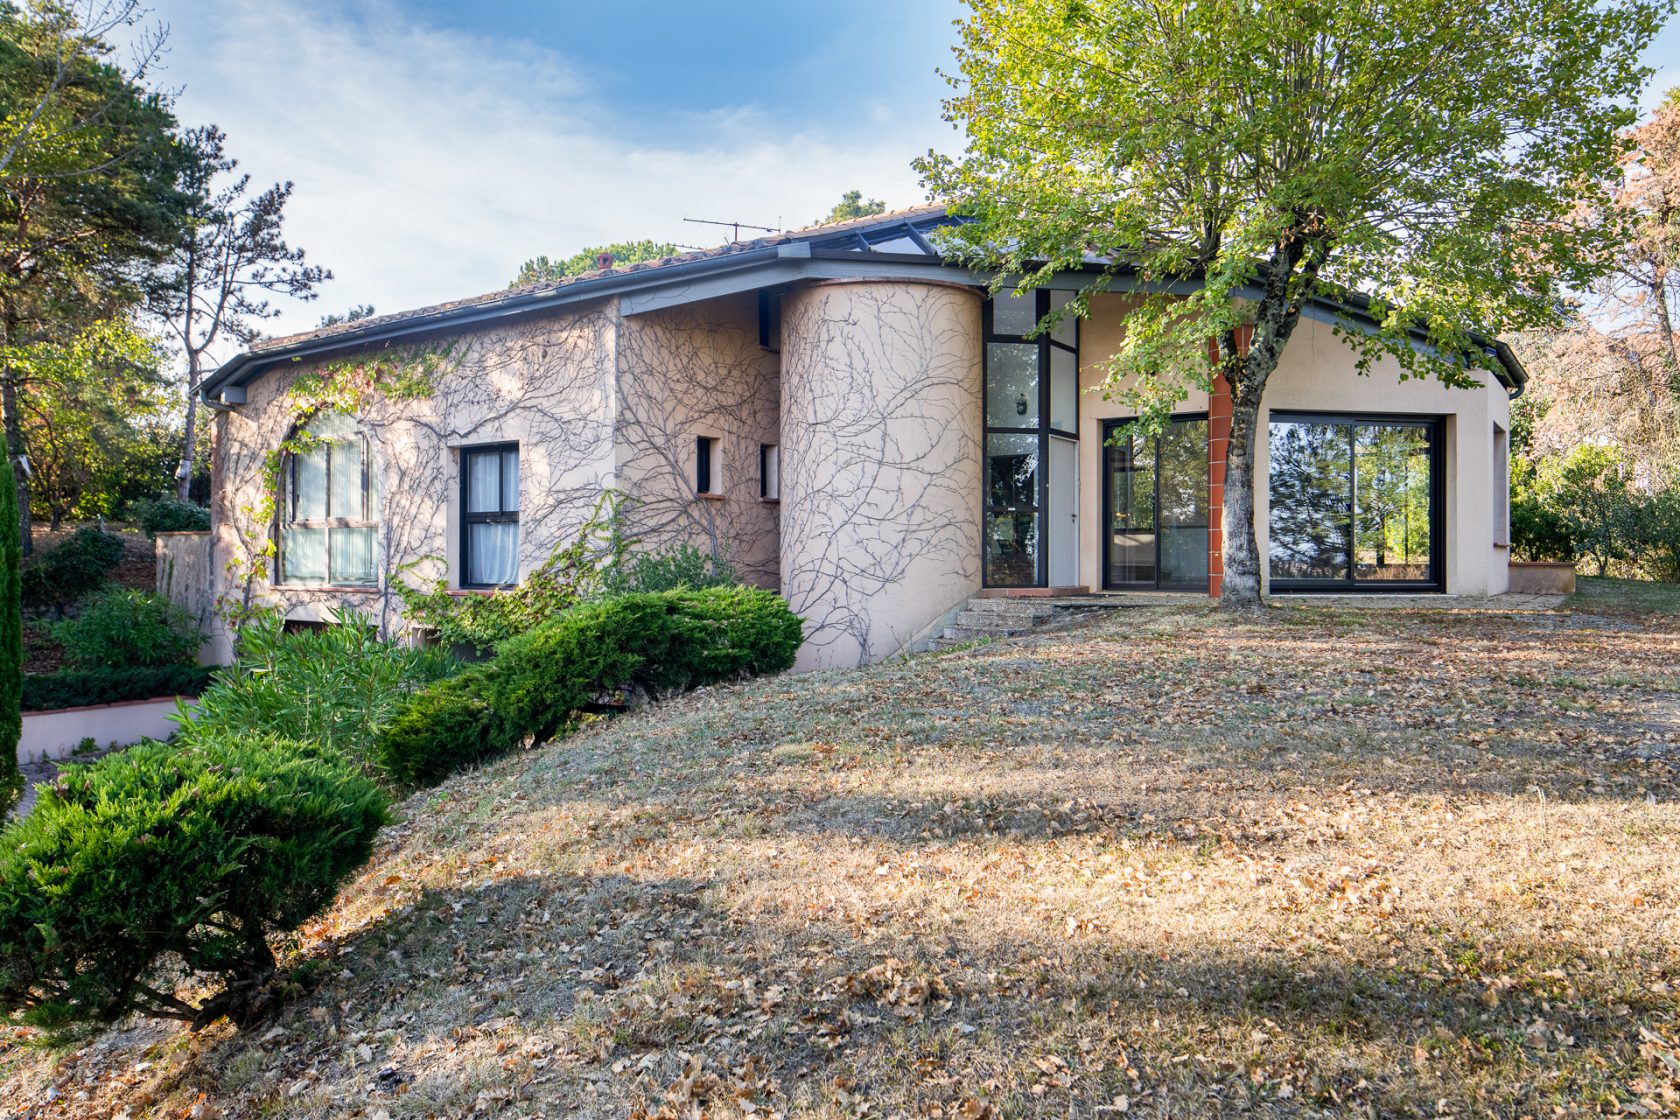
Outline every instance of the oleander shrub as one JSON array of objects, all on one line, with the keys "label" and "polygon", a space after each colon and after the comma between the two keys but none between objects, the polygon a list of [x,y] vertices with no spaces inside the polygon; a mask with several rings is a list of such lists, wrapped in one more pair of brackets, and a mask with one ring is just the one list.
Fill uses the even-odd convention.
[{"label": "oleander shrub", "polygon": [[205,639],[193,618],[166,598],[138,590],[109,586],[94,592],[83,603],[76,618],[55,625],[54,636],[63,649],[68,667],[81,670],[144,668],[192,663]]},{"label": "oleander shrub", "polygon": [[161,532],[206,531],[210,529],[210,512],[208,507],[195,503],[165,497],[138,500],[128,505],[127,516],[151,539]]},{"label": "oleander shrub", "polygon": [[183,721],[183,736],[227,736],[258,730],[281,737],[325,744],[360,762],[368,760],[377,728],[388,722],[407,693],[459,671],[460,663],[444,649],[416,647],[380,639],[375,628],[361,616],[345,611],[332,626],[288,632],[281,617],[271,612],[253,617],[239,631],[235,663],[218,674],[215,684],[201,694],[190,721]]},{"label": "oleander shrub", "polygon": [[175,664],[131,669],[105,668],[86,670],[63,670],[53,673],[28,675],[23,678],[22,711],[42,711],[174,696],[196,697],[208,688],[215,676],[216,669],[194,664]]},{"label": "oleander shrub", "polygon": [[[203,737],[188,745],[147,743],[85,765],[68,765],[27,816],[0,833],[0,1007],[52,1032],[112,1022],[135,1012],[184,1020],[197,1028],[226,1015],[242,1026],[264,1010],[277,966],[270,939],[294,929],[326,906],[342,883],[370,857],[375,833],[387,818],[387,799],[377,784],[336,751],[313,744],[239,737]],[[182,992],[212,982],[214,993],[194,1004]]]},{"label": "oleander shrub", "polygon": [[84,527],[76,530],[52,548],[44,550],[23,568],[22,595],[25,604],[34,607],[54,607],[61,615],[64,609],[105,584],[111,572],[124,556],[123,540],[116,534],[96,527]]},{"label": "oleander shrub", "polygon": [[567,730],[581,714],[609,702],[611,695],[633,689],[657,695],[744,676],[789,669],[802,637],[802,622],[776,594],[758,589],[731,587],[691,591],[637,594],[580,604],[536,628],[497,645],[495,659],[454,680],[410,696],[379,737],[376,758],[394,775],[407,782],[432,782],[459,768],[503,753],[528,737],[542,739]]}]

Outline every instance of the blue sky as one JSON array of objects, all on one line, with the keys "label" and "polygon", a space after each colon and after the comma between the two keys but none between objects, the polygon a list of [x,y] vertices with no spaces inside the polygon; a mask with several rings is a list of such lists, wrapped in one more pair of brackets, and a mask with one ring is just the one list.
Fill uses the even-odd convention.
[{"label": "blue sky", "polygon": [[[258,181],[295,180],[289,235],[337,275],[315,304],[288,306],[271,333],[309,328],[324,312],[368,302],[384,313],[501,288],[529,256],[567,254],[590,243],[646,237],[696,244],[716,243],[717,231],[680,220],[697,216],[794,227],[812,221],[850,187],[899,207],[923,198],[908,161],[930,147],[955,148],[959,138],[939,117],[939,66],[947,65],[959,0],[856,0],[834,5],[762,0],[530,0],[338,0],[152,0],[171,32],[166,85],[180,88],[179,115],[188,124],[214,120],[229,133],[229,150]],[[1650,93],[1680,84],[1679,20],[1653,44],[1646,61],[1660,70]]]}]

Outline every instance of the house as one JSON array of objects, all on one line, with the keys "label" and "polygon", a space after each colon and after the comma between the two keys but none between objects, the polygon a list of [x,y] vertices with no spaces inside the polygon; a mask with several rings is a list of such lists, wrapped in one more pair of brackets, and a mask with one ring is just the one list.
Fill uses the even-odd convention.
[{"label": "house", "polygon": [[[985,298],[984,278],[939,258],[928,239],[946,213],[924,206],[266,341],[222,366],[202,387],[214,416],[213,528],[179,570],[202,572],[199,601],[277,603],[293,620],[318,621],[347,606],[401,630],[392,581],[443,578],[466,594],[516,584],[586,517],[607,487],[626,495],[629,531],[648,544],[690,541],[728,554],[745,578],[780,590],[809,623],[801,667],[860,664],[925,644],[972,595],[1165,589],[1218,594],[1226,394],[1192,396],[1158,440],[1114,442],[1123,407],[1093,390],[1126,325],[1128,296],[1118,289],[1093,298],[1089,316],[1029,340],[1039,315],[1064,303],[1089,278],[1068,274],[1032,296]],[[1309,307],[1266,391],[1255,498],[1266,591],[1498,593],[1507,587],[1508,404],[1526,378],[1507,348],[1492,345],[1500,368],[1473,391],[1402,378],[1391,360],[1362,377],[1332,324],[1359,319],[1359,308],[1326,304]]]}]

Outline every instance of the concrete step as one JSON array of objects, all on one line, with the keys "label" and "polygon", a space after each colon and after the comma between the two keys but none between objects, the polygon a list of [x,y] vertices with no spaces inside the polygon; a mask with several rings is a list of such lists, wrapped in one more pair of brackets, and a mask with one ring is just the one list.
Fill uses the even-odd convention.
[{"label": "concrete step", "polygon": [[953,622],[956,626],[979,630],[997,630],[1008,629],[1026,632],[1055,620],[1055,612],[1040,614],[1018,614],[1010,612],[982,611],[965,608],[955,616]]}]

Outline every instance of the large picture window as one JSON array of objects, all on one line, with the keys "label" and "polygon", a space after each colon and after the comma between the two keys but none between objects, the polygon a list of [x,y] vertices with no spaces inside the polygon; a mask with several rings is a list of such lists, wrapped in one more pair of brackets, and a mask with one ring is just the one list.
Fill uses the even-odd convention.
[{"label": "large picture window", "polygon": [[1002,293],[986,304],[982,315],[985,335],[985,476],[984,583],[991,587],[1034,587],[1048,584],[1044,514],[1052,481],[1044,470],[1051,438],[1078,439],[1078,319],[1070,315],[1040,337],[1028,339],[1044,315],[1067,304],[1074,293],[1063,291],[1038,291],[1025,296]]},{"label": "large picture window", "polygon": [[1443,585],[1444,535],[1441,524],[1443,483],[1440,422],[1433,418],[1345,417],[1274,413],[1269,427],[1270,463],[1269,569],[1273,589],[1438,589]]},{"label": "large picture window", "polygon": [[316,417],[302,433],[307,449],[287,456],[282,469],[282,507],[279,530],[279,579],[282,584],[364,586],[377,583],[376,558],[379,508],[367,440],[352,418],[336,412]]},{"label": "large picture window", "polygon": [[518,580],[519,520],[519,462],[517,445],[500,445],[492,447],[462,449],[464,586],[489,588],[514,585]]}]

